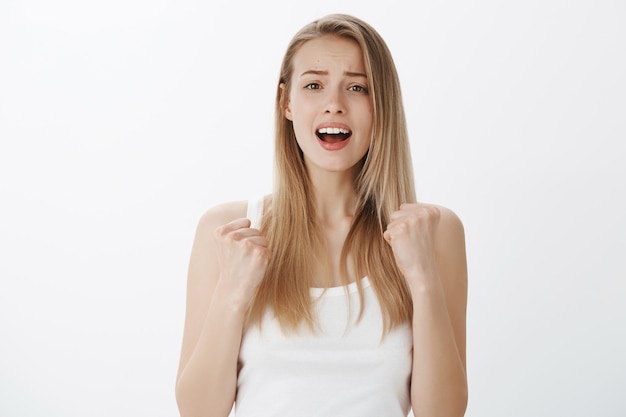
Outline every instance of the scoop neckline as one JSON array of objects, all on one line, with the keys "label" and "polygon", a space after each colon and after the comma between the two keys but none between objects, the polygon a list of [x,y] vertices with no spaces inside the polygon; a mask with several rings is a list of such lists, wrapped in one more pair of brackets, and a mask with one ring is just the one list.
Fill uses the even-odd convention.
[{"label": "scoop neckline", "polygon": [[[358,291],[358,285],[356,281],[350,283],[346,285],[331,287],[323,288],[325,287],[310,287],[310,294],[315,297],[323,296],[332,296],[345,295],[347,291],[350,294]],[[370,283],[368,277],[366,276],[360,279],[362,289],[370,287]]]}]

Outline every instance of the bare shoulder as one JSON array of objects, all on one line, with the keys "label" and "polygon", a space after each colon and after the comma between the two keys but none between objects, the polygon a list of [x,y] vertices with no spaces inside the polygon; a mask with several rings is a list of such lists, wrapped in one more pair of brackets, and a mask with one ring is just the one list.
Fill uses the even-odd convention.
[{"label": "bare shoulder", "polygon": [[191,266],[204,264],[207,260],[207,256],[212,252],[214,241],[214,233],[217,228],[239,218],[245,217],[247,210],[247,201],[234,201],[220,204],[212,207],[202,214],[198,222],[196,230],[192,252]]},{"label": "bare shoulder", "polygon": [[436,232],[435,243],[435,249],[438,260],[440,264],[440,268],[446,271],[447,279],[464,281],[467,278],[466,261],[465,232],[463,223],[459,216],[450,208],[434,204],[425,204],[437,209],[439,216],[439,220]]},{"label": "bare shoulder", "polygon": [[235,220],[246,216],[247,208],[247,201],[236,201],[217,205],[209,209],[201,215],[198,222],[188,267],[186,313],[184,334],[179,366],[179,376],[188,361],[199,338],[214,289],[218,281],[219,273],[219,263],[217,257],[216,243],[214,237],[215,230],[219,227]]},{"label": "bare shoulder", "polygon": [[218,280],[219,270],[218,254],[215,237],[215,230],[219,227],[235,220],[246,216],[247,208],[247,201],[236,201],[217,205],[207,210],[200,218],[198,222],[188,267],[187,309],[188,321],[187,327],[197,330],[196,325],[202,321],[199,317],[206,313],[213,289]]},{"label": "bare shoulder", "polygon": [[233,201],[219,204],[210,208],[205,212],[201,216],[198,223],[198,233],[212,233],[218,227],[240,218],[246,217],[248,201]]},{"label": "bare shoulder", "polygon": [[438,238],[458,240],[459,239],[464,240],[464,226],[459,216],[450,208],[439,205],[430,205],[437,208],[440,215],[438,227]]}]

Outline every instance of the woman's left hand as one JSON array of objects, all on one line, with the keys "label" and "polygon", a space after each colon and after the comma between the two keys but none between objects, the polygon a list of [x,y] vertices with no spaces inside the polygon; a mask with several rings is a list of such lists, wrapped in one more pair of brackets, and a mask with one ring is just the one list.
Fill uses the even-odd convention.
[{"label": "woman's left hand", "polygon": [[411,395],[413,412],[416,416],[430,415],[463,416],[467,406],[466,343],[467,273],[463,225],[455,213],[445,207],[422,204],[402,204],[400,209],[392,213],[387,229],[382,235],[392,248],[396,262],[408,285],[413,302],[412,327],[414,346],[419,348],[413,349],[413,370],[411,382]]},{"label": "woman's left hand", "polygon": [[394,254],[396,262],[400,270],[410,284],[416,280],[424,279],[428,276],[436,276],[435,236],[440,217],[440,210],[435,206],[417,203],[415,204],[402,204],[399,210],[392,213],[390,222],[383,236],[390,245]]}]

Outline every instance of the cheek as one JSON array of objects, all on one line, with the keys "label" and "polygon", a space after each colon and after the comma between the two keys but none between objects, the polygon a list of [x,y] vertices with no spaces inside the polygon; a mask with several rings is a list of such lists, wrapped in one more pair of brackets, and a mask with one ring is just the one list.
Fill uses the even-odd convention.
[{"label": "cheek", "polygon": [[312,104],[301,98],[295,98],[290,101],[290,111],[291,119],[290,119],[293,123],[295,129],[299,128],[302,129],[306,128],[308,132],[309,128],[310,129],[313,117],[311,109],[312,109]]},{"label": "cheek", "polygon": [[371,139],[367,141],[364,141],[363,146],[360,153],[362,158],[363,157],[368,153],[370,147],[371,141]]},{"label": "cheek", "polygon": [[369,130],[370,136],[373,132],[374,120],[373,114],[370,110],[370,112],[364,112],[363,123],[367,127],[368,132]]},{"label": "cheek", "polygon": [[373,126],[374,116],[374,111],[373,106],[369,100],[365,103],[363,103],[361,113],[363,116],[363,121],[365,124],[369,124],[370,128]]}]

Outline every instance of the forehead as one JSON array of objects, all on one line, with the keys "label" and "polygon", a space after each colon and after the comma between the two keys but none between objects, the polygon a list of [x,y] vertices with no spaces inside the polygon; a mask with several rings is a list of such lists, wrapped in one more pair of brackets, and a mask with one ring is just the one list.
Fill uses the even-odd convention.
[{"label": "forehead", "polygon": [[293,65],[295,75],[299,74],[301,70],[329,70],[340,65],[343,70],[364,72],[363,54],[357,42],[353,40],[333,35],[326,35],[307,41],[302,44],[294,56]]}]

